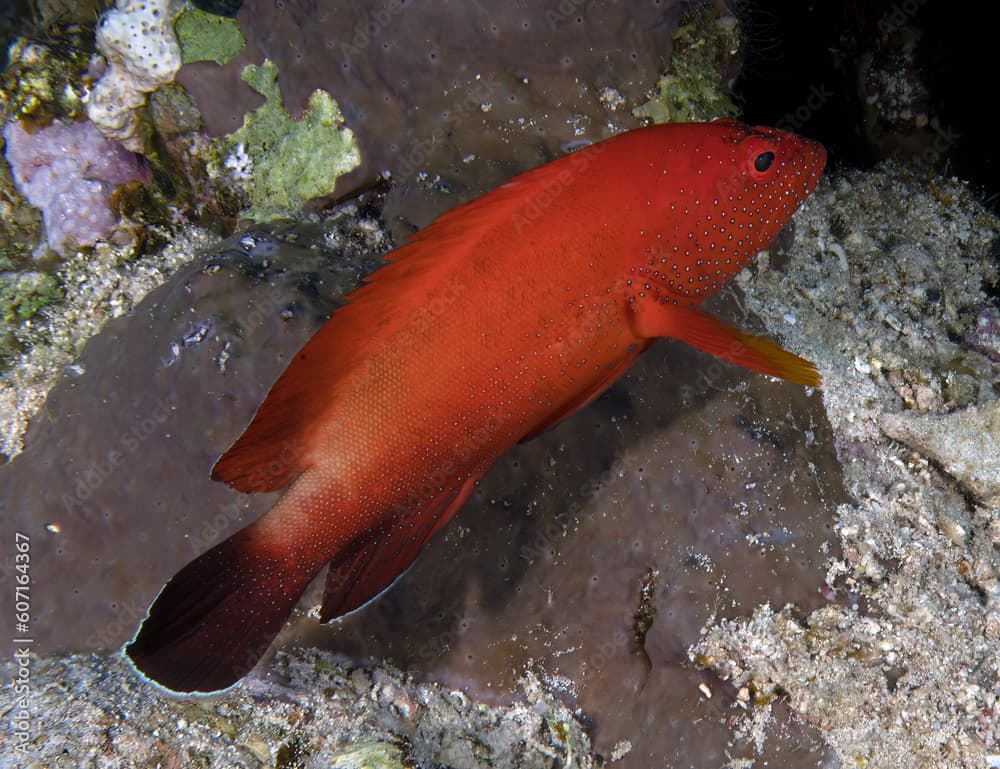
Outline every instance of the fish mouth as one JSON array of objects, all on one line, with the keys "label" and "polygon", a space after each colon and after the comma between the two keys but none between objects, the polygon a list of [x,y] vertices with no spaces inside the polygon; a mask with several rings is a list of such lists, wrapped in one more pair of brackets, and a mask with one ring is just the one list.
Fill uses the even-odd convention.
[{"label": "fish mouth", "polygon": [[813,192],[826,167],[828,157],[825,147],[819,142],[801,136],[795,135],[800,144],[798,152],[798,161],[800,172],[804,177],[805,189],[802,199],[804,199]]},{"label": "fish mouth", "polygon": [[826,166],[828,157],[824,145],[816,141],[802,137],[806,152],[809,157],[809,165],[815,167],[816,174],[821,175]]}]

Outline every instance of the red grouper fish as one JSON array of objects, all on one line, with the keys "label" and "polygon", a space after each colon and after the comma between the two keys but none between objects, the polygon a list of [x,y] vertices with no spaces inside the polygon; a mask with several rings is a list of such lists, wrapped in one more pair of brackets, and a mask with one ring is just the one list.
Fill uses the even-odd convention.
[{"label": "red grouper fish", "polygon": [[273,386],[248,428],[215,465],[211,476],[243,492],[287,491],[269,512],[181,569],[161,590],[125,654],[142,675],[172,693],[208,693],[231,687],[259,661],[320,568],[330,563],[320,619],[327,622],[374,599],[409,566],[426,542],[466,501],[487,469],[513,445],[547,429],[604,392],[656,338],[669,337],[767,375],[815,387],[820,377],[809,362],[696,309],[704,298],[724,287],[786,224],[817,183],[827,159],[823,146],[788,132],[721,121],[646,127],[594,144],[525,174],[443,215],[397,250],[304,346]]}]

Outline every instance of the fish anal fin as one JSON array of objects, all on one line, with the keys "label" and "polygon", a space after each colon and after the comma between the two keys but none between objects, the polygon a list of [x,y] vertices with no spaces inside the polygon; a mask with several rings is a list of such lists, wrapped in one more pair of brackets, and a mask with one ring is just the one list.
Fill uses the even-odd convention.
[{"label": "fish anal fin", "polygon": [[518,442],[523,443],[532,439],[554,427],[564,419],[584,408],[596,399],[617,379],[626,371],[640,354],[652,343],[648,341],[642,341],[634,346],[625,359],[606,369],[605,376],[595,386],[567,402],[555,412],[547,415],[545,419],[531,429]]},{"label": "fish anal fin", "polygon": [[330,562],[323,602],[320,613],[320,622],[327,622],[361,607],[379,595],[406,571],[430,537],[443,526],[466,501],[475,489],[482,474],[477,474],[450,485],[418,510],[410,510],[362,533]]},{"label": "fish anal fin", "polygon": [[821,383],[821,377],[812,363],[782,348],[766,338],[748,333],[714,316],[694,308],[671,304],[663,304],[647,301],[634,306],[632,317],[632,332],[642,338],[672,337],[724,360],[764,374],[807,386],[818,387]]}]

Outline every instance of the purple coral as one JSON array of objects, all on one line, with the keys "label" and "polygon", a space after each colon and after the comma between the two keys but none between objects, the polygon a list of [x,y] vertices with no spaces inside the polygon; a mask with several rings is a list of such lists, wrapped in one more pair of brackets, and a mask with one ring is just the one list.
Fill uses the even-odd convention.
[{"label": "purple coral", "polygon": [[42,211],[47,241],[52,249],[63,254],[72,247],[91,245],[111,234],[117,222],[110,205],[110,196],[121,185],[134,180],[148,183],[149,173],[137,156],[123,148],[119,143],[104,138],[93,124],[86,122],[67,124],[57,122],[34,132],[28,132],[15,120],[4,127],[5,153],[18,189],[31,204]]}]

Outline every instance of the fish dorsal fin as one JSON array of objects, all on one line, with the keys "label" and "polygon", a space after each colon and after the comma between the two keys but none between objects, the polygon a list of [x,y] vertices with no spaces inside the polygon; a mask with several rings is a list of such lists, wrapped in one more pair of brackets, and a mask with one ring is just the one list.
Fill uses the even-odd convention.
[{"label": "fish dorsal fin", "polygon": [[348,302],[305,344],[273,386],[244,433],[215,464],[211,477],[246,493],[282,489],[312,464],[311,451],[316,434],[325,429],[336,429],[336,420],[327,425],[326,418],[345,392],[363,374],[374,351],[391,339],[426,302],[430,290],[446,283],[466,261],[477,258],[476,246],[497,228],[535,221],[525,213],[534,200],[552,190],[561,191],[567,187],[568,156],[518,176],[495,190],[443,214],[387,256],[388,264],[370,275],[362,286],[346,297]]}]

